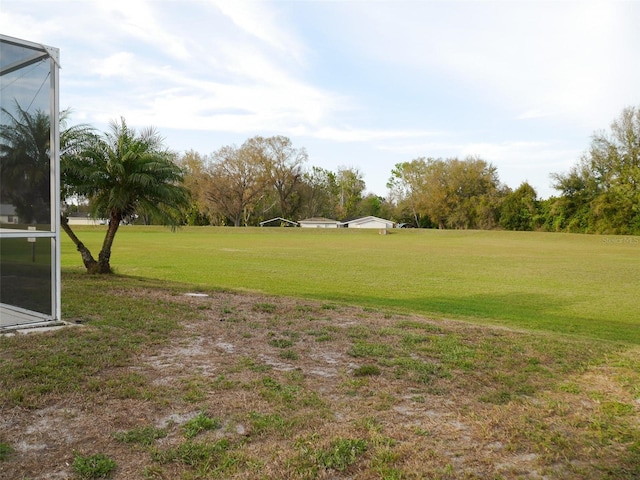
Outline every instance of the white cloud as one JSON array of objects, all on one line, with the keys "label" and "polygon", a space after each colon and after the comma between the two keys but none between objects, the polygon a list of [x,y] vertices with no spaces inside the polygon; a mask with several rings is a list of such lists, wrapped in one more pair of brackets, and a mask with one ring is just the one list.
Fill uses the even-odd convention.
[{"label": "white cloud", "polygon": [[[52,18],[41,20],[37,20],[29,13],[17,13],[13,12],[7,8],[2,8],[0,11],[0,30],[2,34],[30,41],[47,44],[46,38],[59,31],[62,27]],[[5,7],[5,1],[2,6]]]},{"label": "white cloud", "polygon": [[625,106],[640,104],[640,62],[635,61],[640,40],[640,4],[632,2],[518,2],[472,1],[305,2],[201,0],[179,1],[128,0],[82,1],[1,0],[0,32],[62,48],[61,101],[74,109],[74,120],[100,124],[123,115],[132,126],[153,125],[206,138],[277,133],[296,137],[302,146],[323,144],[323,161],[360,162],[369,178],[385,178],[394,163],[422,156],[462,156],[474,153],[498,165],[500,176],[516,184],[530,174],[538,186],[548,184],[548,172],[565,170],[576,161],[594,129],[605,128]]},{"label": "white cloud", "polygon": [[135,55],[130,52],[117,52],[105,58],[92,59],[89,64],[89,73],[101,77],[129,77],[131,78],[136,76],[136,62]]},{"label": "white cloud", "polygon": [[558,115],[561,113],[557,110],[553,110],[549,109],[546,110],[542,108],[532,108],[521,113],[516,115],[515,119],[520,120],[527,120],[544,118],[553,117]]},{"label": "white cloud", "polygon": [[96,13],[102,20],[108,24],[109,28],[114,34],[118,33],[144,42],[167,53],[171,56],[183,60],[191,59],[190,51],[186,44],[187,36],[174,34],[174,25],[169,21],[162,22],[157,12],[157,3],[144,0],[110,0],[106,2],[95,2],[91,4],[97,9]]},{"label": "white cloud", "polygon": [[[119,0],[115,2],[58,2],[57,8],[44,2],[42,10],[36,11],[30,3],[4,0],[0,19],[2,31],[23,38],[37,31],[52,40],[47,43],[62,48],[62,85],[61,98],[64,106],[71,106],[82,121],[102,123],[124,115],[131,124],[153,124],[159,127],[235,132],[276,131],[287,132],[302,127],[310,131],[322,128],[338,113],[350,108],[349,99],[304,80],[300,71],[306,49],[294,33],[283,24],[277,11],[269,4],[222,2],[212,5],[199,2],[156,2]],[[200,22],[210,27],[204,30],[192,28],[190,24],[173,21],[172,13],[177,17],[183,9],[196,9],[208,18]],[[221,24],[223,19],[217,8],[234,21],[231,26]]]},{"label": "white cloud", "polygon": [[[483,142],[466,142],[452,138],[450,142],[442,141],[430,141],[414,143],[407,143],[379,145],[379,149],[395,153],[399,153],[415,157],[428,157],[441,158],[477,156],[490,162],[498,162],[503,165],[514,165],[521,166],[525,164],[550,164],[559,165],[575,161],[582,150],[568,147],[565,145],[539,141],[517,141]],[[558,164],[558,159],[563,159]]]},{"label": "white cloud", "polygon": [[401,68],[422,78],[428,83],[436,79],[443,81],[438,87],[443,89],[465,87],[488,103],[514,112],[513,117],[524,117],[534,111],[561,116],[564,120],[590,124],[610,118],[612,109],[617,112],[629,102],[639,101],[640,65],[633,61],[640,38],[637,27],[640,9],[634,2],[539,2],[476,2],[372,3],[351,5],[351,21],[343,21],[343,34],[354,37],[362,54]]},{"label": "white cloud", "polygon": [[319,139],[341,142],[377,142],[385,140],[403,139],[438,135],[438,132],[434,132],[415,130],[372,129],[356,128],[348,126],[341,127],[327,126],[314,129],[300,128],[294,129],[294,133]]},{"label": "white cloud", "polygon": [[229,1],[225,0],[209,0],[217,8],[245,33],[254,37],[283,53],[291,56],[298,62],[303,63],[306,50],[302,41],[293,32],[289,27],[289,24],[284,22],[273,4],[269,5],[263,2],[240,0]]}]

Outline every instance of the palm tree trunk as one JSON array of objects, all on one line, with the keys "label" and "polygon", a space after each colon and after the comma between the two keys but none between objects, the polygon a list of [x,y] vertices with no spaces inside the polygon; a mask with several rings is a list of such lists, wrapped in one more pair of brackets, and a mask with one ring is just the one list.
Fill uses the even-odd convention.
[{"label": "palm tree trunk", "polygon": [[120,215],[116,213],[112,213],[110,216],[107,232],[100,252],[98,256],[98,273],[107,274],[113,273],[112,272],[110,265],[111,248],[118,228],[122,219]]},{"label": "palm tree trunk", "polygon": [[96,273],[98,269],[98,264],[87,247],[83,244],[71,229],[68,223],[68,219],[61,215],[61,227],[67,234],[71,239],[76,246],[77,250],[81,255],[82,260],[85,267],[88,273]]}]

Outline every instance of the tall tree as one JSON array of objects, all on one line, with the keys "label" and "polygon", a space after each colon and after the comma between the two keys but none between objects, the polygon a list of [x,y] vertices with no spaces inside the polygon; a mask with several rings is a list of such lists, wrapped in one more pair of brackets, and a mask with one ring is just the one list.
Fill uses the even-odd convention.
[{"label": "tall tree", "polygon": [[357,168],[351,167],[342,167],[338,170],[336,178],[339,198],[336,214],[339,220],[347,220],[354,217],[357,213],[357,209],[362,197],[364,191],[366,187],[362,174]]},{"label": "tall tree", "polygon": [[338,195],[339,190],[335,173],[331,171],[317,166],[313,166],[310,171],[304,172],[302,180],[302,185],[300,189],[302,199],[301,202],[301,213],[303,217],[333,217],[336,211]]},{"label": "tall tree", "polygon": [[423,204],[424,214],[440,229],[445,229],[453,207],[452,203],[454,200],[452,197],[455,192],[455,188],[451,184],[451,176],[449,172],[447,161],[440,159],[428,159],[425,177],[425,188]]},{"label": "tall tree", "polygon": [[387,216],[389,212],[385,198],[376,195],[372,193],[368,193],[361,199],[357,208],[357,212],[358,216]]},{"label": "tall tree", "polygon": [[211,217],[207,200],[206,195],[207,176],[206,171],[206,157],[204,157],[194,150],[191,150],[184,153],[178,162],[185,172],[184,179],[184,184],[190,193],[191,201],[185,212],[185,220],[188,225],[207,225],[211,223]]},{"label": "tall tree", "polygon": [[[31,113],[16,105],[16,113],[12,114],[4,108],[1,113],[8,118],[0,127],[0,200],[14,205],[23,223],[50,222],[50,116],[40,111]],[[95,136],[91,127],[84,125],[67,126],[70,110],[64,110],[59,114],[60,128],[60,153],[62,165],[61,197],[62,201],[74,194],[65,183],[65,160],[70,156],[76,154],[92,142]]]},{"label": "tall tree", "polygon": [[523,182],[516,190],[507,194],[502,203],[500,210],[500,226],[508,230],[529,231],[534,230],[536,226],[536,218],[538,207],[537,193],[533,187],[527,182]]},{"label": "tall tree", "polygon": [[504,193],[498,179],[496,167],[476,157],[468,157],[463,160],[455,158],[447,159],[419,158],[409,162],[397,164],[387,185],[396,199],[400,210],[409,209],[417,226],[430,223],[436,225],[441,229],[448,228],[493,228],[497,222],[497,213],[500,200]]},{"label": "tall tree", "polygon": [[[425,158],[421,157],[408,162],[404,162],[396,164],[387,183],[387,187],[390,192],[392,201],[396,203],[397,209],[401,212],[406,210],[410,213],[412,223],[417,227],[421,225],[421,215],[424,209],[425,196],[426,192],[427,168],[427,162]],[[402,213],[398,216],[403,216]]]},{"label": "tall tree", "polygon": [[127,125],[122,117],[119,122],[113,121],[109,123],[109,130],[102,135],[94,137],[90,144],[66,156],[62,167],[64,181],[68,191],[89,199],[94,216],[107,218],[109,223],[97,262],[90,252],[79,240],[65,220],[61,225],[72,239],[80,252],[87,271],[94,273],[111,273],[111,251],[116,234],[122,221],[142,210],[167,225],[176,226],[179,222],[178,208],[187,206],[189,201],[188,191],[182,184],[184,171],[173,161],[175,156],[164,147],[163,139],[155,129],[147,128],[138,133]]},{"label": "tall tree", "polygon": [[302,179],[304,163],[308,160],[308,156],[304,148],[295,148],[289,138],[282,136],[275,136],[266,138],[256,137],[250,141],[256,145],[261,150],[266,162],[266,169],[269,181],[277,193],[280,213],[283,217],[292,217],[299,205],[299,196],[297,191]]},{"label": "tall tree", "polygon": [[593,223],[593,214],[590,207],[598,194],[599,188],[596,180],[592,175],[587,165],[583,164],[572,167],[568,173],[562,174],[558,173],[550,174],[553,181],[553,187],[561,192],[560,196],[554,199],[550,209],[550,214],[553,218],[552,225],[553,230],[560,231],[567,231],[579,233],[587,233]]},{"label": "tall tree", "polygon": [[472,228],[489,229],[494,227],[497,223],[499,199],[502,195],[501,188],[497,174],[497,169],[492,165],[477,157],[468,157],[463,160],[451,159],[447,162],[448,188],[447,194],[451,210],[446,223],[449,228],[467,229]]},{"label": "tall tree", "polygon": [[252,214],[260,200],[266,195],[269,178],[267,171],[267,161],[260,143],[249,138],[241,147],[231,146],[224,146],[212,154],[211,158],[212,162],[208,169],[208,183],[206,195],[213,208],[228,218],[236,226],[247,225]]},{"label": "tall tree", "polygon": [[640,233],[640,107],[629,107],[624,109],[619,117],[612,122],[610,133],[602,131],[593,135],[590,147],[577,164],[566,174],[553,174],[554,188],[561,191],[562,195],[556,202],[555,209],[567,217],[563,227],[575,231],[614,233]]}]

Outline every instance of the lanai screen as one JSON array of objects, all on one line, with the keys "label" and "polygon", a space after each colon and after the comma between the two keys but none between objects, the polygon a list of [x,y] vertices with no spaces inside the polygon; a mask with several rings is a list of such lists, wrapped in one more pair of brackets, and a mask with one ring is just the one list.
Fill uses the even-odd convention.
[{"label": "lanai screen", "polygon": [[60,320],[60,281],[59,216],[60,212],[58,83],[59,53],[58,49],[6,36],[0,36],[0,328],[30,323],[50,322]]}]

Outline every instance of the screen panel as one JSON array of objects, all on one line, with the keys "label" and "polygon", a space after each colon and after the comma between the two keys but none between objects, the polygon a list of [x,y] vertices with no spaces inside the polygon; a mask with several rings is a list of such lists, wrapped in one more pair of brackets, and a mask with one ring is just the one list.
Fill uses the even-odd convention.
[{"label": "screen panel", "polygon": [[0,328],[60,319],[59,215],[59,172],[58,83],[59,53],[57,49],[31,42],[0,35],[0,180]]}]

